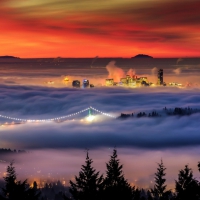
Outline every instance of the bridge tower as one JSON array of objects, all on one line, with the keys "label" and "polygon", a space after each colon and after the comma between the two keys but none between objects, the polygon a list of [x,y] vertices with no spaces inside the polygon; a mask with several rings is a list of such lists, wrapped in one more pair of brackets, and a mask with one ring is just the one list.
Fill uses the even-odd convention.
[{"label": "bridge tower", "polygon": [[89,115],[89,117],[92,116],[92,110],[90,106],[89,111],[88,117]]},{"label": "bridge tower", "polygon": [[87,121],[92,122],[93,121],[95,117],[92,113],[92,108],[90,107],[88,111],[88,115],[87,119],[86,117]]}]

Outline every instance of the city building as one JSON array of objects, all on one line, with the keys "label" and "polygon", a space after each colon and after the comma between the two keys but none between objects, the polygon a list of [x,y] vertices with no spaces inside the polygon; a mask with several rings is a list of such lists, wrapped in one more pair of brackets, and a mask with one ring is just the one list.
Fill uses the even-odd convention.
[{"label": "city building", "polygon": [[141,77],[126,75],[126,77],[122,78],[120,78],[120,82],[118,83],[116,83],[112,80],[114,79],[106,79],[106,86],[120,85],[121,86],[135,87],[140,86],[148,86],[150,85],[148,81],[147,77]]},{"label": "city building", "polygon": [[159,69],[158,72],[158,76],[157,85],[163,85],[164,84],[163,79],[163,69]]},{"label": "city building", "polygon": [[106,79],[106,86],[113,86],[114,84],[114,79]]},{"label": "city building", "polygon": [[72,86],[76,88],[80,88],[80,81],[79,80],[75,80],[72,82]]},{"label": "city building", "polygon": [[89,81],[90,80],[84,79],[83,82],[83,88],[86,88],[90,86]]},{"label": "city building", "polygon": [[180,83],[175,82],[171,82],[170,81],[169,86],[173,86],[182,87],[182,84]]},{"label": "city building", "polygon": [[120,85],[123,85],[124,86],[128,84],[127,79],[128,78],[120,78]]},{"label": "city building", "polygon": [[54,84],[54,81],[48,81],[46,82],[46,81],[43,83],[47,84]]}]

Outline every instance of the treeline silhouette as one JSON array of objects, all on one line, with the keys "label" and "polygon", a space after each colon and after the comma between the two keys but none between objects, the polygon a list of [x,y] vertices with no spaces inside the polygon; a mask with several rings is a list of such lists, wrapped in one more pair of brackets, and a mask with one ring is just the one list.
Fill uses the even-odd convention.
[{"label": "treeline silhouette", "polygon": [[70,196],[69,189],[70,188],[65,186],[61,183],[62,182],[58,180],[58,181],[51,183],[46,183],[43,188],[40,188],[41,195],[40,198],[42,200],[62,200],[65,198],[62,196],[66,195],[64,196]]},{"label": "treeline silhouette", "polygon": [[[163,108],[164,114],[168,116],[189,116],[193,114],[198,113],[200,112],[200,109],[195,109],[188,107],[184,108],[176,107],[174,109],[168,108],[164,107],[166,108]],[[144,112],[135,113],[135,114],[133,113],[129,114],[121,113],[121,115],[117,118],[120,119],[124,119],[136,117],[138,118],[143,117],[161,117],[162,115],[156,111],[155,110],[153,111],[148,113]]]},{"label": "treeline silhouette", "polygon": [[16,149],[12,150],[10,148],[8,149],[4,148],[0,148],[0,154],[11,153],[26,153],[26,151],[24,150],[14,150]]},{"label": "treeline silhouette", "polygon": [[181,116],[188,115],[192,115],[192,114],[200,112],[200,111],[199,109],[195,109],[188,107],[184,108],[176,107],[172,110],[173,109],[167,109],[166,106],[163,110],[167,113],[165,114],[172,115],[177,115]]},{"label": "treeline silhouette", "polygon": [[[69,199],[78,200],[200,200],[200,182],[193,177],[193,172],[188,165],[185,165],[184,169],[181,169],[178,174],[178,178],[175,182],[175,192],[167,188],[166,179],[165,180],[166,172],[165,174],[166,169],[162,160],[158,163],[154,178],[154,187],[147,190],[140,189],[130,184],[124,176],[123,169],[123,165],[120,164],[116,149],[114,149],[109,161],[106,165],[106,172],[105,176],[102,175],[92,167],[93,160],[89,156],[88,151],[87,153],[85,163],[81,168],[79,174],[75,176],[74,181],[70,180],[69,192],[59,181],[55,184],[53,183],[47,184],[42,188],[38,188],[37,184],[35,181],[31,187],[25,179],[23,182],[17,180],[16,172],[12,162],[10,164],[7,168],[7,174],[4,178],[4,186],[1,191],[0,196],[0,200],[71,200]],[[197,166],[200,172],[200,161]],[[61,190],[55,194],[55,190]]]}]

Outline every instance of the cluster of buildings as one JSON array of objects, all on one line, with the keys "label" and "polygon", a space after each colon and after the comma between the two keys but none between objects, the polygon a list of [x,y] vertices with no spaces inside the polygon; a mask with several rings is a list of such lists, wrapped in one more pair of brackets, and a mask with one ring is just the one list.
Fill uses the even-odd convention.
[{"label": "cluster of buildings", "polygon": [[[158,72],[158,74],[157,85],[161,85],[166,86],[167,84],[163,81],[163,69],[159,69]],[[180,87],[184,86],[180,83],[175,82],[171,82],[167,85],[169,86],[173,86]]]},{"label": "cluster of buildings", "polygon": [[[114,82],[114,79],[110,78],[112,79],[106,79],[106,81],[105,85],[108,86],[116,86],[114,85],[121,86],[137,87],[139,86],[150,86],[154,83],[149,82],[147,78],[148,77],[138,77],[135,75],[131,76],[127,74],[125,78],[120,78],[120,82]],[[166,85],[163,80],[163,69],[159,69],[158,72],[158,76],[157,85]]]},{"label": "cluster of buildings", "polygon": [[[124,86],[131,87],[148,86],[154,85],[161,86],[166,86],[166,84],[164,81],[163,73],[163,69],[159,69],[157,73],[157,83],[155,84],[149,82],[147,77],[139,77],[135,75],[131,76],[130,75],[126,75],[126,77],[122,77],[119,82],[115,82],[113,78],[106,79],[105,82],[105,86]],[[87,79],[83,79],[83,81],[75,80],[72,81],[72,87],[77,88],[83,87],[84,88],[94,87],[94,85],[89,83],[89,80]],[[173,82],[168,84],[170,86],[176,86],[181,87],[182,85],[183,84]],[[64,82],[68,82],[70,80],[67,78],[65,78]]]},{"label": "cluster of buildings", "polygon": [[[159,69],[157,73],[157,82],[158,83],[154,84],[148,81],[147,77],[137,77],[136,75],[130,76],[131,75],[126,75],[126,77],[122,78],[121,77],[119,82],[114,82],[114,80],[113,78],[107,79],[105,81],[105,85],[108,86],[126,86],[130,87],[147,86],[155,85],[160,86],[166,86],[166,82],[165,84],[163,74],[163,69]],[[183,85],[179,83],[171,82],[173,83],[169,83],[169,86],[177,86],[179,87]]]},{"label": "cluster of buildings", "polygon": [[89,80],[87,79],[83,79],[82,85],[81,86],[81,82],[78,80],[73,80],[72,83],[72,87],[79,88],[82,86],[84,88],[86,88],[91,87],[89,88],[94,87],[94,85],[89,83]]},{"label": "cluster of buildings", "polygon": [[147,86],[148,86],[152,83],[149,83],[147,77],[141,77],[126,75],[126,77],[125,78],[121,78],[120,81],[121,82],[114,82],[114,79],[106,79],[105,85],[108,86],[125,86],[134,87],[142,85]]}]

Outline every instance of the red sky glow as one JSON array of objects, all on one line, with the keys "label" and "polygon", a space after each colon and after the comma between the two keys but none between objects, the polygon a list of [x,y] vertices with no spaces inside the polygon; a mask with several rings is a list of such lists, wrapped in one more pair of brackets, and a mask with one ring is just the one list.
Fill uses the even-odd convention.
[{"label": "red sky glow", "polygon": [[200,57],[200,14],[199,9],[200,5],[200,1],[196,0],[164,0],[160,1],[156,0],[126,0],[122,1],[116,0],[103,0],[99,1],[83,0],[65,0],[0,0],[0,55],[12,55],[24,58],[37,57],[93,57],[97,56],[104,57],[130,57],[140,53],[148,54],[154,57]]}]

